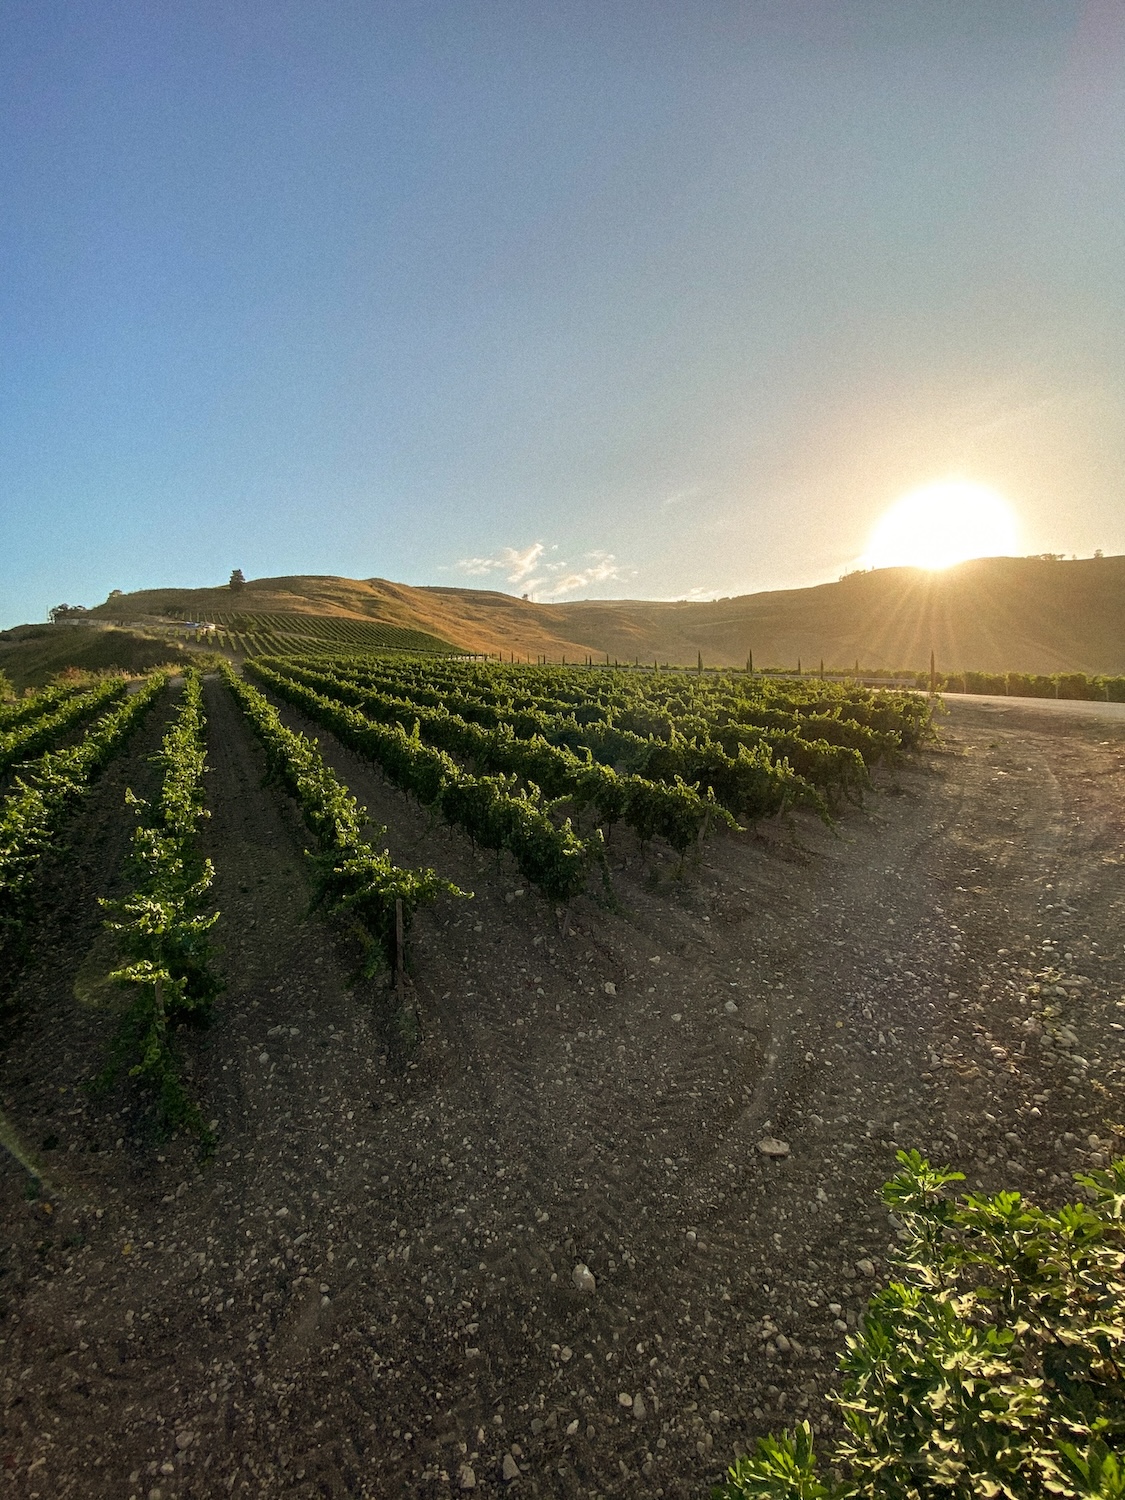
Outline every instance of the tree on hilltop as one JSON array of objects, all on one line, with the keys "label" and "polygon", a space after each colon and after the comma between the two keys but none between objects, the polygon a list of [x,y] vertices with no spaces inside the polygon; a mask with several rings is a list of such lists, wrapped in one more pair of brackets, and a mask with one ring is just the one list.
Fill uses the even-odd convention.
[{"label": "tree on hilltop", "polygon": [[234,591],[241,590],[245,585],[246,581],[244,573],[239,567],[232,571],[229,581],[229,588]]}]

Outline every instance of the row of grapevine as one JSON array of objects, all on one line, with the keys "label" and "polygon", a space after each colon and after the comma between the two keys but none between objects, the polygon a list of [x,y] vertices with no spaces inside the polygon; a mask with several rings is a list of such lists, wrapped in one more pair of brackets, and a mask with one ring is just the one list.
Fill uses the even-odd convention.
[{"label": "row of grapevine", "polygon": [[[579,766],[578,751],[589,755],[604,771],[614,767],[621,773],[613,783],[589,771],[585,784],[596,807],[598,787],[605,807],[598,814],[611,820],[622,817],[646,837],[658,831],[681,852],[691,840],[684,817],[691,811],[686,793],[697,787],[696,830],[708,821],[709,805],[715,800],[731,814],[753,819],[777,815],[791,806],[805,804],[827,818],[828,808],[814,780],[832,797],[860,790],[868,781],[863,759],[856,751],[771,730],[729,730],[730,749],[709,738],[678,734],[673,723],[669,738],[642,735],[596,715],[552,714],[538,708],[509,709],[447,692],[440,694],[408,688],[404,697],[381,707],[379,694],[339,672],[316,670],[292,660],[273,658],[261,664],[291,676],[305,674],[304,680],[371,712],[407,722],[441,724],[443,709],[465,723],[493,732],[481,747],[506,758],[509,767],[533,780],[531,754],[508,741],[546,742],[537,758],[539,771],[547,772],[550,749],[564,749]],[[667,819],[660,827],[660,793],[650,789],[655,785],[668,788]],[[442,708],[417,701],[437,698]],[[629,787],[636,794],[629,812]]]},{"label": "row of grapevine", "polygon": [[314,741],[285,728],[276,710],[258,690],[224,665],[223,676],[265,750],[269,773],[295,797],[319,848],[314,858],[317,898],[330,911],[351,915],[360,927],[368,946],[367,972],[372,973],[381,961],[393,965],[396,955],[396,907],[401,911],[404,927],[408,927],[416,909],[443,894],[466,894],[431,870],[403,869],[393,864],[386,850],[380,852],[362,835],[368,816],[324,762]]},{"label": "row of grapevine", "polygon": [[645,736],[668,738],[675,730],[682,735],[708,737],[716,725],[743,724],[786,731],[860,751],[867,765],[891,755],[902,746],[913,747],[929,731],[930,707],[918,694],[877,692],[855,685],[714,676],[701,682],[688,673],[651,675],[621,672],[499,667],[494,664],[379,661],[370,657],[334,657],[332,668],[371,683],[435,693],[435,702],[450,690],[502,709],[506,717],[516,710],[575,716],[581,723],[604,721]]},{"label": "row of grapevine", "polygon": [[280,677],[313,689],[321,696],[349,704],[380,724],[417,725],[423,742],[469,762],[476,773],[513,774],[551,799],[565,798],[578,812],[592,806],[600,823],[611,827],[620,820],[645,840],[660,834],[681,854],[714,824],[736,827],[733,817],[711,797],[702,796],[677,777],[666,783],[634,775],[618,775],[611,767],[567,748],[550,744],[540,735],[521,740],[505,723],[487,730],[446,709],[421,707],[413,699],[397,698],[355,686],[330,674],[288,665],[275,666],[274,686]]},{"label": "row of grapevine", "polygon": [[[270,645],[258,649],[281,650],[320,646],[381,650],[449,653],[453,649],[448,642],[421,630],[379,621],[292,613],[235,611],[207,611],[206,622],[217,627],[219,639],[234,642],[269,641]],[[183,609],[169,610],[173,618],[186,620],[189,616]],[[244,649],[234,643],[232,649]]]},{"label": "row of grapevine", "polygon": [[123,679],[109,679],[88,691],[65,699],[59,705],[0,734],[0,776],[14,766],[28,760],[57,744],[71,731],[92,718],[125,693],[126,685]]},{"label": "row of grapevine", "polygon": [[[1009,696],[1109,702],[1125,702],[1125,676],[1075,672],[1071,673],[1037,674],[1015,672],[997,673],[968,671],[957,673],[936,673],[936,686],[938,691],[960,694]],[[918,687],[923,688],[930,685],[929,673],[919,673],[917,677]]]},{"label": "row of grapevine", "polygon": [[131,860],[133,890],[124,900],[103,904],[111,914],[105,924],[116,933],[124,963],[110,977],[134,997],[123,1016],[117,1054],[136,1058],[130,1075],[142,1077],[156,1089],[162,1118],[170,1126],[188,1126],[207,1138],[208,1133],[183,1087],[171,1043],[171,1031],[179,1022],[204,1020],[221,985],[211,966],[207,933],[220,915],[201,910],[215,874],[210,862],[199,857],[196,847],[197,826],[204,817],[203,778],[206,761],[202,681],[195,669],[185,671],[182,701],[157,758],[164,771],[159,799],[151,805],[127,791],[126,800],[141,818],[133,837]]},{"label": "row of grapevine", "polygon": [[119,750],[168,681],[165,674],[156,673],[136,693],[98,719],[77,746],[46,753],[26,769],[0,807],[0,972],[12,973],[21,941],[35,877],[44,854],[53,846],[67,814],[79,803],[96,775]]},{"label": "row of grapevine", "polygon": [[82,688],[69,684],[56,684],[18,698],[0,703],[0,732],[6,732],[32,719],[39,718],[64,701],[82,691]]},{"label": "row of grapevine", "polygon": [[713,675],[701,680],[689,673],[648,676],[616,672],[574,673],[565,688],[557,683],[557,668],[550,689],[553,695],[613,719],[636,732],[667,737],[674,726],[680,733],[710,733],[714,725],[743,724],[797,732],[809,738],[809,730],[832,743],[859,749],[869,764],[903,745],[915,744],[929,723],[929,706],[915,694],[870,691],[858,685]]},{"label": "row of grapevine", "polygon": [[399,726],[378,724],[351,707],[321,695],[255,662],[247,666],[265,683],[335,733],[345,743],[377,763],[396,786],[436,809],[446,821],[463,829],[478,846],[510,851],[522,873],[552,899],[565,902],[585,888],[592,860],[600,854],[600,843],[590,846],[575,833],[568,818],[559,828],[551,819],[540,793],[534,790],[518,792],[515,776],[473,776],[460,770],[447,752],[423,745],[420,738]]}]

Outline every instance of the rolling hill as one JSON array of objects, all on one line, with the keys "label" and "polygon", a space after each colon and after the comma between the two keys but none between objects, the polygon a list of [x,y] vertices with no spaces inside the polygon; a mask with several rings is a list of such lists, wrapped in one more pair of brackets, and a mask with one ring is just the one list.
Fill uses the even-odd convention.
[{"label": "rolling hill", "polygon": [[241,590],[164,588],[116,595],[90,611],[89,623],[172,637],[185,620],[238,620],[252,650],[254,622],[268,615],[273,639],[293,638],[293,649],[308,649],[327,634],[331,622],[350,639],[438,645],[465,651],[581,659],[587,655],[694,665],[700,652],[708,665],[743,665],[750,650],[757,666],[833,665],[925,669],[932,649],[942,670],[1125,672],[1125,556],[1068,561],[1031,558],[978,559],[938,573],[901,567],[851,575],[836,583],[701,602],[623,600],[538,604],[495,591],[448,587],[413,587],[384,580],[305,576],[251,580]]}]

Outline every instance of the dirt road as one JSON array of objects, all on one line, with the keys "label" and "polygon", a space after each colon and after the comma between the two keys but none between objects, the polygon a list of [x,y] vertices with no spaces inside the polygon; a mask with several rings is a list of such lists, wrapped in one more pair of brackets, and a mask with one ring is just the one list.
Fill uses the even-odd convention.
[{"label": "dirt road", "polygon": [[962,706],[1001,711],[1012,714],[1029,713],[1040,718],[1081,720],[1098,719],[1125,724],[1125,703],[1075,699],[1027,698],[993,695],[945,695],[945,702],[953,711]]},{"label": "dirt road", "polygon": [[[303,843],[290,806],[261,782],[261,758],[219,684],[211,684],[210,825],[226,991],[211,1029],[188,1042],[191,1082],[220,1134],[216,1160],[200,1166],[188,1144],[152,1146],[130,1087],[96,1098],[77,1085],[96,1071],[113,1023],[91,978],[106,966],[93,899],[123,849],[119,804],[125,779],[144,774],[145,743],[102,786],[69,859],[52,873],[42,924],[47,957],[25,976],[0,1075],[4,1113],[56,1185],[48,1199],[26,1198],[24,1173],[9,1161],[0,1180],[7,1241],[0,1350],[6,1381],[0,1473],[9,1494],[46,1497],[383,1496],[461,1494],[697,1497],[756,1435],[805,1411],[820,1425],[834,1355],[885,1265],[894,1232],[875,1196],[900,1144],[958,1164],[976,1186],[1013,1185],[1058,1200],[1075,1170],[1117,1142],[1125,1048],[1125,723],[968,699],[952,704],[938,745],[894,773],[832,832],[810,821],[713,841],[687,877],[617,834],[610,850],[616,906],[586,899],[565,939],[555,915],[507,866],[478,856],[321,731],[322,749],[379,821],[399,861],[431,864],[474,893],[420,918],[414,948],[422,1047],[403,1058],[379,986],[348,985],[357,955],[347,938],[310,913]],[[763,1155],[764,1139],[784,1141],[788,1156]]]}]

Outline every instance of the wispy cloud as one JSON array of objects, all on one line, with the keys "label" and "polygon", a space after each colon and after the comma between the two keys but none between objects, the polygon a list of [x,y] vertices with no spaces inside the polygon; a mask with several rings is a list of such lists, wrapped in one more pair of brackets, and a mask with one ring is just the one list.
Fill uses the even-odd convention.
[{"label": "wispy cloud", "polygon": [[694,484],[675,491],[665,496],[660,503],[660,508],[666,510],[691,500],[698,498],[702,491],[700,484]]},{"label": "wispy cloud", "polygon": [[455,566],[458,571],[477,577],[500,573],[509,584],[520,586],[522,592],[537,600],[555,600],[600,583],[625,580],[634,576],[635,571],[619,564],[614,554],[599,550],[587,552],[576,563],[567,559],[546,561],[548,555],[557,551],[557,546],[548,547],[541,541],[523,548],[505,547],[492,556],[461,559]]},{"label": "wispy cloud", "polygon": [[542,542],[536,542],[521,551],[508,546],[492,556],[461,559],[455,566],[459,571],[476,576],[484,576],[494,572],[503,572],[510,583],[520,583],[533,573],[546,548]]}]

